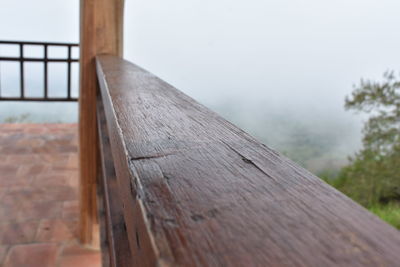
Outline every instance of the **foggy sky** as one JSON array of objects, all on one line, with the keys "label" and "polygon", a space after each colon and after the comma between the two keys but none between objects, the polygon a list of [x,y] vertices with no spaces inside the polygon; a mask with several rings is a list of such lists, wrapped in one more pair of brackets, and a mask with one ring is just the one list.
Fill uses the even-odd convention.
[{"label": "foggy sky", "polygon": [[[285,102],[303,102],[306,107],[316,99],[323,104],[324,108],[342,109],[343,97],[351,91],[351,86],[362,77],[379,78],[385,69],[398,69],[400,40],[397,30],[400,23],[400,2],[395,0],[251,0],[247,1],[207,0],[126,0],[125,17],[125,57],[146,68],[202,102],[209,102],[245,96],[280,106]],[[0,39],[79,42],[79,0],[0,0]]]},{"label": "foggy sky", "polygon": [[[249,129],[253,134],[262,135],[256,129],[265,117],[288,113],[295,119],[324,123],[340,118],[347,129],[353,128],[358,131],[354,136],[359,136],[359,117],[343,110],[344,97],[351,92],[353,84],[357,83],[361,77],[379,79],[386,69],[399,70],[400,54],[400,37],[397,30],[400,24],[400,0],[258,0],[239,1],[217,0],[126,0],[125,17],[125,57],[155,74],[199,101]],[[79,0],[0,0],[0,39],[75,42],[79,42]]]},{"label": "foggy sky", "polygon": [[152,71],[195,98],[207,103],[224,99],[243,97],[253,100],[262,101],[274,106],[294,105],[303,108],[315,108],[333,111],[343,111],[343,97],[350,92],[354,83],[358,82],[361,77],[380,78],[385,69],[397,69],[400,61],[400,37],[397,33],[400,18],[397,13],[400,8],[400,1],[376,0],[337,0],[333,1],[319,0],[261,0],[239,1],[169,0],[171,1],[128,0],[126,7],[126,57]]}]

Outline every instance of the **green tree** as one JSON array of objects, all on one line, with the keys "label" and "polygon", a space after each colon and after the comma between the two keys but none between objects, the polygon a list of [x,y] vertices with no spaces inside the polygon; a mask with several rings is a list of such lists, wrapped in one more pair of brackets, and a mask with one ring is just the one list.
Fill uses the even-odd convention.
[{"label": "green tree", "polygon": [[400,81],[394,72],[385,72],[383,81],[377,82],[366,80],[361,80],[360,84],[356,86],[350,97],[346,98],[345,105],[346,109],[369,113],[370,116],[363,129],[363,147],[354,157],[350,158],[350,164],[341,170],[337,179],[330,181],[330,183],[359,203],[367,207],[371,207],[378,204],[386,204],[400,201]]}]

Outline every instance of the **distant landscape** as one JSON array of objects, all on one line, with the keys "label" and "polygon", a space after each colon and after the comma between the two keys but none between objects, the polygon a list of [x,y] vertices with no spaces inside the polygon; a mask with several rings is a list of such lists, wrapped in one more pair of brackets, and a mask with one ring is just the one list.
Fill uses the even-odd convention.
[{"label": "distant landscape", "polygon": [[[231,122],[248,132],[262,142],[293,160],[314,173],[335,172],[347,163],[347,158],[355,152],[360,146],[361,139],[360,130],[360,119],[355,118],[350,114],[342,113],[341,115],[321,114],[317,117],[310,111],[305,110],[294,112],[287,110],[275,110],[262,103],[252,103],[248,105],[239,99],[230,99],[230,102],[223,102],[219,105],[204,103],[210,108]],[[77,108],[77,103],[33,103],[11,102],[0,102],[0,122],[19,122],[52,123],[63,122],[72,123],[78,121]]]},{"label": "distant landscape", "polygon": [[316,174],[327,172],[335,172],[346,164],[348,156],[352,155],[361,145],[361,118],[348,113],[333,114],[329,112],[316,114],[312,109],[298,110],[289,110],[282,107],[282,110],[269,109],[268,106],[262,103],[246,105],[238,102],[236,103],[227,103],[226,105],[211,107],[224,117],[233,123],[244,129],[265,144],[283,154],[307,169]]}]

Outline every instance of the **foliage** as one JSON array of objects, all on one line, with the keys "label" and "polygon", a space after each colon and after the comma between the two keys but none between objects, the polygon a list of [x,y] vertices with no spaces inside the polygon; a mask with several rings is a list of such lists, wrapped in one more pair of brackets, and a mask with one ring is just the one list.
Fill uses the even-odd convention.
[{"label": "foliage", "polygon": [[30,116],[29,114],[23,114],[19,116],[14,116],[8,117],[4,119],[4,123],[18,123],[27,122]]},{"label": "foliage", "polygon": [[[383,81],[377,82],[362,80],[359,86],[357,86],[350,97],[346,98],[345,108],[349,110],[354,110],[370,114],[370,117],[365,124],[363,131],[363,148],[352,158],[350,158],[350,164],[341,170],[337,178],[328,180],[328,182],[361,204],[367,207],[371,207],[375,211],[383,205],[390,203],[400,203],[400,82],[397,76],[392,72],[385,72]],[[399,215],[397,212],[394,219],[398,224]]]},{"label": "foliage", "polygon": [[395,227],[400,230],[400,205],[395,203],[391,203],[391,204],[384,205],[380,205],[378,204],[374,205],[369,208],[370,211],[378,216],[382,219]]}]

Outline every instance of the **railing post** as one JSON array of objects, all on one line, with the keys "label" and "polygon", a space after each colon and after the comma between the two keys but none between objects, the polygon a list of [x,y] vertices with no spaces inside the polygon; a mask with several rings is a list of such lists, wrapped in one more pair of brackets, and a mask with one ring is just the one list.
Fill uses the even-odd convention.
[{"label": "railing post", "polygon": [[94,233],[98,230],[96,199],[96,185],[97,173],[99,169],[97,156],[98,150],[98,143],[96,117],[96,96],[98,87],[95,66],[95,56],[101,54],[108,54],[122,56],[123,38],[123,12],[124,0],[81,0],[80,46],[80,86],[79,109],[79,141],[80,163],[80,241],[85,244],[98,245],[98,240],[95,239]]}]

